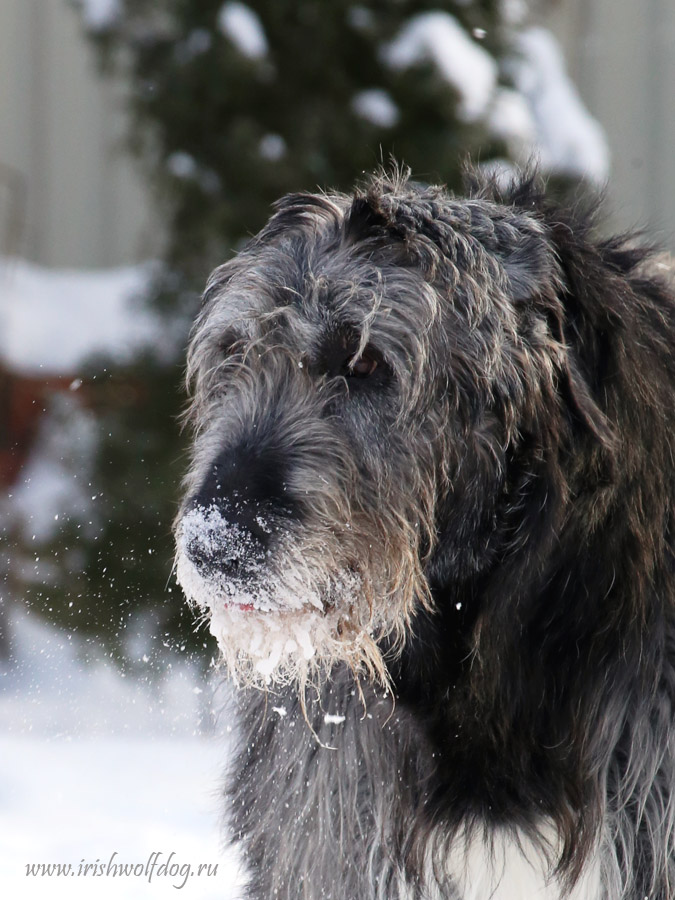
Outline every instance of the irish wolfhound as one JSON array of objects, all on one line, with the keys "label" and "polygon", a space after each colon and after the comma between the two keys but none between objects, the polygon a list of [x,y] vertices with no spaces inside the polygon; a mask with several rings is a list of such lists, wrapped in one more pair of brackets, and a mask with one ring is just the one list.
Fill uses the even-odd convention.
[{"label": "irish wolfhound", "polygon": [[378,174],[353,194],[298,194],[282,198],[266,228],[210,279],[188,352],[195,451],[177,531],[179,581],[208,618],[239,690],[242,740],[227,792],[231,827],[245,850],[254,900],[420,900],[424,898],[673,898],[675,628],[673,594],[673,462],[675,305],[633,240],[594,238],[588,213],[561,209],[546,201],[531,178],[503,194],[493,185],[474,183],[466,200],[401,176]]}]

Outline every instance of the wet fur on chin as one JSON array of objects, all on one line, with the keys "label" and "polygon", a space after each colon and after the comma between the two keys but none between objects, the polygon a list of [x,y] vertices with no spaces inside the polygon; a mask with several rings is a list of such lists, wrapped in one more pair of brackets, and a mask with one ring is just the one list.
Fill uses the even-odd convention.
[{"label": "wet fur on chin", "polygon": [[[191,598],[212,611],[220,602],[197,579],[217,584],[238,565],[254,580],[249,551],[216,551],[212,569],[206,542],[190,550],[180,536],[191,510],[214,503],[233,527],[254,531],[266,572],[292,585],[292,563],[307,567],[308,614],[335,624],[335,632],[315,646],[284,644],[278,657],[255,657],[246,611],[230,611],[222,642],[234,674],[244,674],[240,695],[241,748],[227,783],[228,820],[250,864],[250,898],[369,900],[486,900],[499,883],[501,845],[534,858],[550,896],[649,900],[675,899],[675,736],[675,639],[672,430],[675,419],[675,303],[669,286],[655,276],[650,254],[629,237],[597,239],[587,208],[563,209],[547,201],[532,178],[501,192],[494,184],[472,181],[467,199],[409,182],[404,174],[377,175],[353,194],[302,194],[283,198],[270,222],[237,258],[213,273],[193,335],[189,361],[195,446],[177,531],[182,570],[201,565],[196,582],[184,577]],[[460,863],[463,848],[479,847],[490,877]],[[368,590],[331,589],[339,571],[352,573]],[[349,360],[376,361],[371,380],[354,379]],[[274,518],[280,536],[255,532],[259,516]],[[265,629],[277,612],[260,608],[253,619]],[[348,609],[358,627],[346,633],[341,619]],[[357,644],[363,634],[370,640],[371,664]],[[227,505],[234,494],[245,499],[235,512]],[[244,686],[269,680],[269,693]]]}]

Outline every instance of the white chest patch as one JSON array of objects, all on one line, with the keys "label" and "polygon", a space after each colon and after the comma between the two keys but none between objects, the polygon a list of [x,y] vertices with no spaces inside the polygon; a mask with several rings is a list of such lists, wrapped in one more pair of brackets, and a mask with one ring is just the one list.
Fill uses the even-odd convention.
[{"label": "white chest patch", "polygon": [[[549,863],[539,848],[526,838],[519,839],[508,833],[495,833],[490,849],[477,837],[466,843],[460,840],[448,863],[461,900],[601,900],[600,867],[596,860],[591,861],[583,875],[570,894],[565,893],[560,883],[549,876]],[[431,890],[428,900],[447,900]],[[428,883],[433,884],[434,878],[429,878]]]}]

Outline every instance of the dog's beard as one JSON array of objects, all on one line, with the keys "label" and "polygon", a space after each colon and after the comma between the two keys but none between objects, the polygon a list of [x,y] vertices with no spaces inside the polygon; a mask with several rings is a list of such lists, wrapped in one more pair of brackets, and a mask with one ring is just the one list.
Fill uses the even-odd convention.
[{"label": "dog's beard", "polygon": [[[355,671],[386,684],[386,668],[376,639],[401,630],[407,621],[409,603],[398,602],[384,588],[347,561],[344,545],[328,530],[321,538],[321,529],[306,529],[299,536],[289,532],[278,536],[273,553],[254,555],[246,531],[223,517],[216,505],[191,509],[180,521],[177,543],[177,577],[189,601],[198,606],[217,641],[225,664],[238,684],[262,687],[294,683],[302,687],[327,675],[337,662],[345,662]],[[224,573],[214,561],[231,556],[246,560],[243,574]],[[196,552],[208,562],[197,567],[193,561]],[[260,528],[274,530],[273,522],[260,521]]]}]

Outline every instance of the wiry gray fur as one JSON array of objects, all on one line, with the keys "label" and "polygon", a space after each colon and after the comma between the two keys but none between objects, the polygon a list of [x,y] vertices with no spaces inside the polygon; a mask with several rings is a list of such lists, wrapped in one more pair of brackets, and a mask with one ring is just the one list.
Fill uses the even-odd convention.
[{"label": "wiry gray fur", "polygon": [[[414,839],[432,779],[431,747],[411,715],[393,707],[391,698],[365,684],[363,702],[356,696],[353,679],[347,669],[339,668],[319,698],[308,700],[307,718],[315,734],[311,732],[295,691],[287,689],[273,696],[250,694],[242,709],[241,756],[236,764],[230,784],[231,824],[236,833],[247,834],[246,858],[251,875],[250,894],[254,897],[312,898],[394,900],[423,896],[452,900],[455,896],[450,873],[441,861],[438,884],[423,891],[416,871],[425,869]],[[439,833],[436,851],[442,862],[448,850],[443,834]],[[402,861],[415,849],[407,872]]]},{"label": "wiry gray fur", "polygon": [[[395,176],[377,176],[354,194],[295,195],[283,199],[263,232],[210,279],[188,353],[195,449],[177,527],[179,575],[190,598],[208,613],[227,662],[241,686],[241,749],[231,772],[227,794],[230,824],[246,851],[253,900],[460,900],[486,900],[499,880],[501,839],[537,858],[553,897],[617,900],[673,900],[675,620],[672,537],[675,305],[666,287],[648,273],[633,241],[593,239],[587,214],[555,208],[528,181],[505,196],[488,184],[461,199]],[[496,877],[483,889],[461,862],[477,842]]]}]

